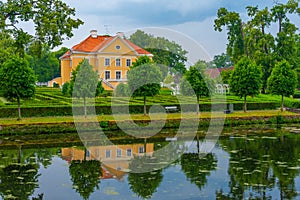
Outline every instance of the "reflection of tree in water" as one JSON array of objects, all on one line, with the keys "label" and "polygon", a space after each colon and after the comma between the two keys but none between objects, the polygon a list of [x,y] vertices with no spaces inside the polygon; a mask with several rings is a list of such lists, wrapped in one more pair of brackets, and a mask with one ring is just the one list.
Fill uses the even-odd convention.
[{"label": "reflection of tree in water", "polygon": [[[129,166],[129,169],[136,172],[139,171],[143,172],[142,167],[150,168],[145,170],[148,172],[139,173],[135,173],[131,172],[128,176],[128,180],[130,187],[131,190],[140,197],[147,199],[151,198],[162,181],[163,178],[161,166],[160,166],[155,157],[147,156],[135,156]],[[148,170],[150,169],[153,171]],[[139,169],[141,170],[136,170]]]},{"label": "reflection of tree in water", "polygon": [[39,174],[37,174],[38,170],[38,165],[34,164],[11,164],[0,170],[0,193],[4,200],[5,199],[14,199],[27,200],[34,192],[35,188],[38,188],[38,178]]},{"label": "reflection of tree in water", "polygon": [[249,138],[236,138],[228,140],[218,140],[224,149],[230,153],[230,163],[228,171],[230,178],[230,194],[225,194],[221,191],[217,191],[217,199],[245,199],[245,192],[249,192],[249,199],[270,199],[272,194],[267,195],[266,193],[268,189],[273,189],[276,185],[276,181],[280,191],[281,199],[291,199],[297,195],[295,191],[294,179],[299,173],[295,166],[299,165],[298,159],[299,145],[299,141],[293,140],[282,142],[277,138],[270,138],[266,137],[257,139]]},{"label": "reflection of tree in water", "polygon": [[213,154],[208,154],[204,157],[197,153],[184,153],[181,158],[181,164],[182,170],[191,183],[194,183],[201,191],[201,189],[207,182],[207,176],[210,175],[211,171],[216,169],[217,165],[217,161]]},{"label": "reflection of tree in water", "polygon": [[101,163],[100,161],[96,160],[73,160],[69,168],[69,172],[71,176],[71,179],[73,183],[73,187],[83,198],[84,199],[89,199],[89,197],[95,190],[96,189],[94,188],[99,189],[100,177],[102,176]]}]

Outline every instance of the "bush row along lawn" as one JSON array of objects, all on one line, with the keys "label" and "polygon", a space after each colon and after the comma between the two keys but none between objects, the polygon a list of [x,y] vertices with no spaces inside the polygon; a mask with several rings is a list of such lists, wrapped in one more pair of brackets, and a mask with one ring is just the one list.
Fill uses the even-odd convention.
[{"label": "bush row along lawn", "polygon": [[[265,110],[261,111],[248,111],[246,114],[242,111],[236,111],[230,114],[226,114],[219,112],[201,112],[199,116],[194,113],[187,113],[183,114],[179,113],[171,113],[167,114],[157,113],[151,114],[151,118],[142,114],[134,114],[129,116],[127,115],[114,115],[88,116],[87,118],[81,117],[76,117],[76,122],[94,122],[96,119],[98,122],[102,121],[113,121],[118,120],[116,121],[129,120],[154,120],[175,119],[179,119],[183,118],[188,119],[193,119],[197,118],[201,119],[210,118],[232,118],[255,117],[267,117],[280,116],[278,115],[285,116],[299,116],[299,114],[294,113],[286,111],[282,112],[278,110]],[[23,118],[19,121],[13,118],[2,118],[0,122],[0,126],[23,124],[27,125],[34,124],[40,124],[63,123],[70,123],[74,122],[73,116],[66,116],[62,117],[37,117]]]},{"label": "bush row along lawn", "polygon": [[[57,106],[61,106],[72,105],[72,98],[64,96],[58,88],[37,88],[36,94],[34,98],[29,100],[22,100],[22,107],[38,107]],[[126,104],[130,101],[130,105],[143,105],[143,98],[114,97],[110,96],[103,96],[95,98],[95,105],[102,106],[109,106],[113,103],[115,105],[122,105]],[[150,105],[157,104],[164,105],[179,104],[177,97],[170,95],[170,93],[166,92],[166,89],[161,90],[161,94],[154,97],[147,97],[147,104]],[[231,95],[213,95],[212,98],[201,98],[199,103],[209,103],[211,102],[216,103],[220,103],[224,102],[231,103],[243,102],[243,100],[238,97]],[[248,97],[246,101],[250,103],[252,102],[256,103],[263,102],[280,102],[280,96],[272,95],[267,95],[261,94],[255,97]],[[3,98],[0,98],[0,107],[17,107],[17,102],[7,102],[7,100]],[[180,103],[187,104],[191,104],[195,103],[195,97],[184,97]],[[286,104],[295,104],[300,105],[300,101],[296,99],[290,98],[285,98]],[[74,99],[75,104],[79,100]]]}]

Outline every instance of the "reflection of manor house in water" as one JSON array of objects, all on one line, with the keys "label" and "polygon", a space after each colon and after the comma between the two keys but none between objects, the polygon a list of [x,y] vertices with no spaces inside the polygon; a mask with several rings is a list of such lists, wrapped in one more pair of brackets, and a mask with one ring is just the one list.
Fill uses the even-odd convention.
[{"label": "reflection of manor house in water", "polygon": [[145,145],[143,144],[122,145],[100,146],[94,146],[89,148],[85,151],[84,149],[80,149],[75,147],[69,148],[62,148],[62,158],[70,162],[73,160],[84,160],[85,156],[87,160],[97,160],[101,161],[102,165],[102,179],[116,178],[121,180],[124,175],[127,170],[128,172],[129,165],[134,156],[141,156],[145,154],[152,156],[154,149],[154,143],[150,143]]}]

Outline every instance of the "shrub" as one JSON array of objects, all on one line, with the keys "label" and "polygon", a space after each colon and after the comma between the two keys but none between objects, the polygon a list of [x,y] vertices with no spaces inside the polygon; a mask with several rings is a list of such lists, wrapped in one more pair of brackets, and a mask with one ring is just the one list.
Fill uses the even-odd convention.
[{"label": "shrub", "polygon": [[53,88],[59,88],[59,84],[55,82],[53,84]]},{"label": "shrub", "polygon": [[63,84],[62,87],[62,94],[66,96],[69,96],[69,93],[68,92],[70,83],[68,82],[67,82]]},{"label": "shrub", "polygon": [[128,97],[129,95],[129,88],[127,84],[121,83],[120,84],[119,83],[115,89],[114,94],[114,96],[119,97]]}]

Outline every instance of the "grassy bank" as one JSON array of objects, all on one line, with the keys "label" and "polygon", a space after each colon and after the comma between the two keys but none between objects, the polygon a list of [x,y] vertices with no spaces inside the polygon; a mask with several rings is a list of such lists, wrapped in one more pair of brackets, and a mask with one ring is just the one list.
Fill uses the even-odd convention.
[{"label": "grassy bank", "polygon": [[[300,115],[290,112],[280,112],[276,110],[266,110],[264,111],[249,111],[246,113],[239,111],[225,115],[222,113],[201,112],[200,116],[196,116],[195,114],[188,114],[184,115],[184,119],[188,119],[184,125],[180,124],[182,121],[182,117],[180,113],[172,113],[165,115],[159,113],[151,115],[151,118],[140,114],[130,115],[131,119],[137,124],[146,128],[149,123],[158,124],[165,123],[164,128],[177,128],[180,126],[195,126],[195,124],[199,123],[198,129],[206,129],[210,124],[211,119],[219,119],[221,124],[224,119],[224,126],[228,126],[232,127],[241,125],[260,124],[273,124],[275,125],[285,123],[296,123],[300,122]],[[5,135],[39,134],[68,133],[76,133],[77,131],[75,126],[73,117],[40,117],[24,118],[20,121],[11,118],[1,119],[0,124],[0,134]],[[128,115],[118,115],[114,116],[110,115],[102,115],[102,116],[83,118],[83,117],[75,121],[80,123],[80,127],[84,127],[85,130],[93,131],[91,124],[97,121],[104,131],[116,131],[120,130],[118,125],[129,126]],[[122,137],[122,136],[126,135],[120,131],[115,133]]]}]

